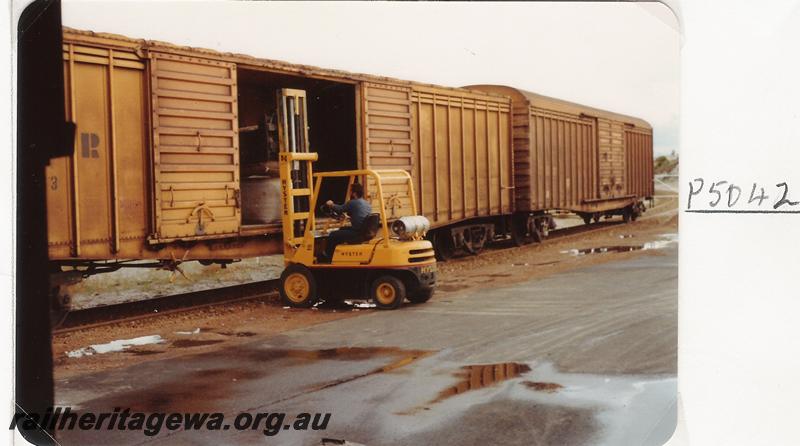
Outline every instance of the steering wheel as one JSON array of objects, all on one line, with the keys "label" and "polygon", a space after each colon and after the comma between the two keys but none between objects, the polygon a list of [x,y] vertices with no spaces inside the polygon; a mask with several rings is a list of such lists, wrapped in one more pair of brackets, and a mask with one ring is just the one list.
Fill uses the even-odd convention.
[{"label": "steering wheel", "polygon": [[345,219],[345,216],[344,212],[337,211],[332,207],[327,206],[326,204],[322,204],[319,209],[323,215],[334,219],[340,221]]}]

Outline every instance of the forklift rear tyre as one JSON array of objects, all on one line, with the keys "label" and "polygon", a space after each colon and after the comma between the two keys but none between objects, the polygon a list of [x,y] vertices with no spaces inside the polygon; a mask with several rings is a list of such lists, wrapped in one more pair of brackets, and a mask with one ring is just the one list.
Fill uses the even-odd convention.
[{"label": "forklift rear tyre", "polygon": [[298,264],[291,264],[281,273],[279,291],[283,304],[297,308],[308,308],[314,305],[318,301],[317,284],[312,272],[305,266]]},{"label": "forklift rear tyre", "polygon": [[402,281],[395,277],[389,275],[385,275],[379,277],[373,281],[370,291],[370,295],[375,304],[378,309],[389,310],[398,308],[402,304],[406,297],[406,288]]}]

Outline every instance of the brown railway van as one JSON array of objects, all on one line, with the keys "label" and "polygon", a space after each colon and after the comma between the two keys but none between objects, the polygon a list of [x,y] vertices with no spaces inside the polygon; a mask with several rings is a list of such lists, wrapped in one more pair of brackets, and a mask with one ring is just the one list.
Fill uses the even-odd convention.
[{"label": "brown railway van", "polygon": [[[47,170],[48,250],[54,265],[79,267],[82,275],[125,267],[129,260],[150,260],[152,266],[173,267],[185,260],[226,263],[236,259],[282,252],[277,168],[276,94],[285,87],[307,91],[310,148],[320,156],[314,170],[326,171],[362,168],[402,168],[412,173],[420,213],[431,221],[431,235],[439,252],[447,255],[459,249],[474,253],[491,240],[512,235],[520,242],[547,229],[547,210],[566,209],[591,217],[605,213],[622,213],[652,194],[652,130],[645,122],[504,87],[451,88],[326,69],[100,33],[65,29],[63,50],[67,115],[77,126],[75,155],[53,160]],[[382,198],[392,217],[406,216],[412,206],[402,188],[388,185]],[[337,184],[319,199],[343,200],[347,184]]]},{"label": "brown railway van", "polygon": [[513,142],[515,197],[515,210],[520,218],[555,210],[567,210],[582,216],[588,224],[591,219],[598,220],[602,216],[621,215],[625,218],[635,219],[644,209],[642,200],[653,197],[653,167],[652,126],[640,119],[593,108],[509,87],[493,85],[474,85],[467,88],[507,95],[513,100]]}]

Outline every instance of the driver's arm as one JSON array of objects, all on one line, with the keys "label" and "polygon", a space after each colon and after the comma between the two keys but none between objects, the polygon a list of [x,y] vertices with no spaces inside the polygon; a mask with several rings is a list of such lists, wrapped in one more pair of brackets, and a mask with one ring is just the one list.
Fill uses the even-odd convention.
[{"label": "driver's arm", "polygon": [[326,204],[337,212],[346,212],[348,209],[347,204],[341,205],[335,203],[331,200],[327,200]]}]

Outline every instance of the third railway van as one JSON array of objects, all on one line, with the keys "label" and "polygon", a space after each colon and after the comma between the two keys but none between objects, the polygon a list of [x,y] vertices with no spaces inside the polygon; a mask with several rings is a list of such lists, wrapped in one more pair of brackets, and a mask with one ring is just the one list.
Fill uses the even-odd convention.
[{"label": "third railway van", "polygon": [[475,85],[467,88],[506,95],[511,98],[513,110],[513,134],[515,234],[520,233],[525,238],[540,238],[547,228],[543,216],[552,211],[561,210],[577,213],[588,224],[605,216],[621,215],[626,221],[635,219],[645,210],[644,201],[653,197],[653,161],[652,128],[645,120],[593,108],[505,86],[489,85]]}]

